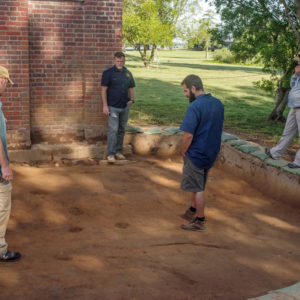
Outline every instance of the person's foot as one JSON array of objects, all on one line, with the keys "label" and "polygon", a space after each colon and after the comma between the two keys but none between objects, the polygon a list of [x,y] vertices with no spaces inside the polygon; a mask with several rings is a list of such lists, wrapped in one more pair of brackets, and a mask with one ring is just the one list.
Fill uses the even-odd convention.
[{"label": "person's foot", "polygon": [[195,231],[204,232],[206,231],[205,222],[206,221],[200,221],[196,219],[198,218],[194,218],[190,223],[186,224],[182,224],[181,227],[182,229],[187,230]]},{"label": "person's foot", "polygon": [[126,160],[126,157],[121,153],[119,152],[115,154],[116,159],[119,160]]},{"label": "person's foot", "polygon": [[185,213],[181,215],[182,218],[186,220],[191,221],[194,219],[196,212],[191,211],[189,207],[185,212]]},{"label": "person's foot", "polygon": [[269,156],[270,158],[274,159],[272,156],[271,151],[270,153],[270,148],[265,148],[265,154]]},{"label": "person's foot", "polygon": [[294,163],[289,163],[288,166],[290,168],[300,168],[300,166]]},{"label": "person's foot", "polygon": [[21,254],[18,252],[14,252],[7,250],[5,254],[0,255],[0,261],[6,262],[19,260],[21,258]]},{"label": "person's foot", "polygon": [[113,163],[117,160],[115,160],[115,156],[113,155],[108,155],[107,158],[108,163]]}]

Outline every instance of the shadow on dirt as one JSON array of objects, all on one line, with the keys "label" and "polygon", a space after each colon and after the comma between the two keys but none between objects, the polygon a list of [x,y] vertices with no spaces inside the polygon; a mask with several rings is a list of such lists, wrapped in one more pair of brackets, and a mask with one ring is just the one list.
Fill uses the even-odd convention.
[{"label": "shadow on dirt", "polygon": [[178,299],[197,297],[200,293],[203,298],[244,299],[262,294],[266,291],[290,284],[298,280],[299,268],[298,250],[300,245],[299,234],[299,218],[295,210],[279,201],[266,197],[248,185],[246,181],[218,168],[212,169],[206,191],[208,228],[206,233],[182,231],[179,227],[184,221],[179,216],[189,205],[189,195],[179,189],[182,163],[180,159],[159,160],[152,157],[134,157],[131,164],[119,166],[81,166],[56,168],[39,168],[20,166],[13,167],[16,174],[13,196],[13,208],[7,238],[11,248],[20,250],[24,257],[19,263],[4,267],[0,272],[2,296],[17,299],[22,294],[25,299],[44,298],[70,299],[74,297],[82,299],[97,299],[101,294],[101,299],[161,299],[169,298]]}]

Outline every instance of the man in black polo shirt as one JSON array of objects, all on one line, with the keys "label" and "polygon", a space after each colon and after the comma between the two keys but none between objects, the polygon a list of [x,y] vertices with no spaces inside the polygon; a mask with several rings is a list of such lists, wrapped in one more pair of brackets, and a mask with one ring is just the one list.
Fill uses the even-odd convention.
[{"label": "man in black polo shirt", "polygon": [[114,55],[114,66],[104,71],[102,75],[101,87],[102,87],[101,91],[103,106],[103,113],[109,116],[108,123],[108,144],[107,159],[109,163],[115,162],[115,159],[125,159],[124,155],[120,152],[122,151],[126,125],[128,120],[130,106],[134,103],[134,91],[135,83],[132,74],[124,67],[125,63],[125,55],[121,52],[116,52]]}]

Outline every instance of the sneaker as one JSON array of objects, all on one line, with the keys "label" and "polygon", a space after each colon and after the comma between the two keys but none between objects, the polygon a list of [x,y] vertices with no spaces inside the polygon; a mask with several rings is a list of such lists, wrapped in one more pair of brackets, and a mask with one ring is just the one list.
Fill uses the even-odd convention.
[{"label": "sneaker", "polygon": [[270,158],[274,159],[272,156],[269,148],[265,148],[265,154],[269,156]]},{"label": "sneaker", "polygon": [[108,163],[113,163],[117,160],[115,160],[115,156],[113,155],[108,155],[107,158]]},{"label": "sneaker", "polygon": [[118,154],[117,152],[115,156],[117,160],[126,160],[126,158],[122,153],[118,152]]},{"label": "sneaker", "polygon": [[17,252],[14,252],[7,250],[5,254],[1,255],[0,256],[0,261],[15,261],[21,258],[21,254]]},{"label": "sneaker", "polygon": [[300,168],[300,166],[294,163],[289,163],[288,166],[290,168]]},{"label": "sneaker", "polygon": [[186,220],[191,221],[194,219],[196,212],[193,212],[189,209],[191,208],[188,208],[185,213],[181,215],[182,218]]},{"label": "sneaker", "polygon": [[206,231],[205,222],[206,221],[200,221],[195,218],[189,223],[187,224],[182,224],[181,227],[182,229],[187,230],[195,231],[204,232]]}]

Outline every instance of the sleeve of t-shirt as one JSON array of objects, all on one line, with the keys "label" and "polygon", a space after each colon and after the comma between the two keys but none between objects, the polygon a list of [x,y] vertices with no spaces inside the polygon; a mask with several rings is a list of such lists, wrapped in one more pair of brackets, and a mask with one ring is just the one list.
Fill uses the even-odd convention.
[{"label": "sleeve of t-shirt", "polygon": [[101,82],[101,86],[109,86],[110,80],[110,71],[109,73],[107,69],[106,71],[103,72]]},{"label": "sleeve of t-shirt", "polygon": [[182,131],[190,133],[194,135],[196,128],[199,122],[198,119],[197,115],[194,109],[190,106],[188,108],[185,116],[180,127],[180,128]]}]

